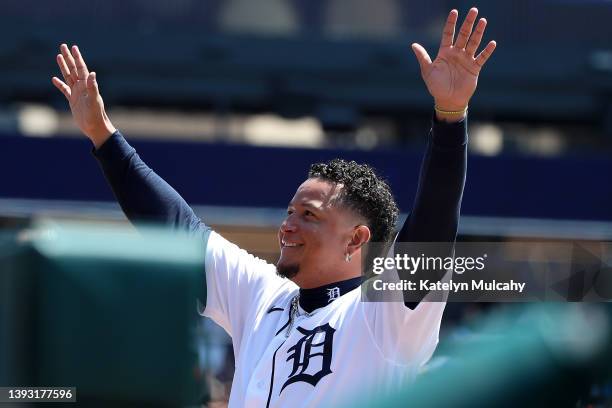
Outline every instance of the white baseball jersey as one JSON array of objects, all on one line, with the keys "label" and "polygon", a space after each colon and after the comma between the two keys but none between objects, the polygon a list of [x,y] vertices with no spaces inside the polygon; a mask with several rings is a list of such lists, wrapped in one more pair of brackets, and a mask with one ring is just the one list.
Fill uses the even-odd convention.
[{"label": "white baseball jersey", "polygon": [[208,237],[205,264],[207,284],[207,302],[204,314],[222,326],[232,338],[236,362],[236,367],[229,404],[229,408],[302,407],[339,406],[354,398],[364,402],[366,398],[393,390],[414,377],[419,367],[429,359],[436,347],[444,303],[422,302],[413,311],[400,302],[362,302],[359,287],[340,296],[333,288],[329,291],[330,303],[307,314],[295,301],[300,290],[294,283],[277,275],[275,266],[253,256],[229,242],[213,231]]}]

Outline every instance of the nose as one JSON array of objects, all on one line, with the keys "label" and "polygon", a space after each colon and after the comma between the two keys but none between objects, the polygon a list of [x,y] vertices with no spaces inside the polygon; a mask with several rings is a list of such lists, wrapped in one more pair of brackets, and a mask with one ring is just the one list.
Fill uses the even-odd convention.
[{"label": "nose", "polygon": [[297,231],[296,230],[296,224],[295,224],[291,215],[290,215],[285,218],[280,227],[280,231],[283,233],[288,233]]}]

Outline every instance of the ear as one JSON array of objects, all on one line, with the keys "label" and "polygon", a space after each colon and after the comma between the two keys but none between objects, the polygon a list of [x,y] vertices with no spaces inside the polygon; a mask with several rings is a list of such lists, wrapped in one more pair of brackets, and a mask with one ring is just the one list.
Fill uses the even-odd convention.
[{"label": "ear", "polygon": [[347,248],[347,253],[352,256],[357,251],[366,243],[371,239],[371,233],[369,227],[365,225],[358,225],[354,230],[350,241]]}]

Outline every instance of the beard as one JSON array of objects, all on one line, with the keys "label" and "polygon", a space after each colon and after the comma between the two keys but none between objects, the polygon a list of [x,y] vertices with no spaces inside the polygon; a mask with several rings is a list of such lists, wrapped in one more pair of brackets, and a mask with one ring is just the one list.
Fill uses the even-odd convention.
[{"label": "beard", "polygon": [[276,267],[277,275],[284,278],[291,279],[295,277],[298,273],[300,268],[299,269],[299,264],[285,264],[277,263]]}]

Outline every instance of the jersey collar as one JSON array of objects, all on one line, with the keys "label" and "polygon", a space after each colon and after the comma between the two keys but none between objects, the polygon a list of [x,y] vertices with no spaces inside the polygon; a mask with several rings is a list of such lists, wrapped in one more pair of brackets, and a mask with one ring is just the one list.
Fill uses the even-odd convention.
[{"label": "jersey collar", "polygon": [[347,293],[358,287],[362,282],[362,276],[357,277],[325,285],[317,288],[305,289],[300,288],[299,293],[299,304],[302,309],[308,313],[312,312],[314,310],[325,306],[346,293]]}]

